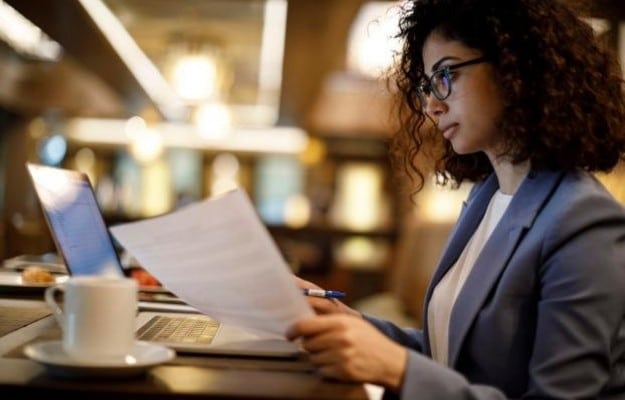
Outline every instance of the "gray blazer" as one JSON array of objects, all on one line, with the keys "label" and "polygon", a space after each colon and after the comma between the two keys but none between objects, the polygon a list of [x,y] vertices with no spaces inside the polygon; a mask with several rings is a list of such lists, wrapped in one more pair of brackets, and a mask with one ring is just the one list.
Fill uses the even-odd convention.
[{"label": "gray blazer", "polygon": [[[625,211],[591,174],[581,171],[570,172],[532,171],[524,181],[482,251],[457,299],[451,315],[449,341],[449,368],[441,366],[430,359],[427,323],[423,330],[401,329],[387,322],[370,317],[365,317],[388,336],[410,348],[407,368],[400,395],[404,399],[487,399],[528,398],[571,399],[602,398],[625,399]],[[494,174],[473,188],[450,237],[426,294],[425,315],[433,289],[445,273],[454,263],[477,227],[498,184]],[[387,393],[385,398],[393,398],[395,394]]]}]

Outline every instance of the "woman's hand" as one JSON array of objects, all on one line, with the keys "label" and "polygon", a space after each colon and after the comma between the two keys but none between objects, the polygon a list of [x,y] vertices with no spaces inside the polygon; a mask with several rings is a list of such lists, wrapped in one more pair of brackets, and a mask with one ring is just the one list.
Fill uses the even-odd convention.
[{"label": "woman's hand", "polygon": [[356,318],[349,315],[332,314],[317,316],[299,321],[292,326],[287,332],[287,337],[291,340],[300,339],[302,347],[309,352],[311,361],[323,376],[345,381],[369,382],[384,386],[395,391],[399,391],[407,361],[407,350],[381,333],[373,326],[361,318]]},{"label": "woman's hand", "polygon": [[[362,318],[361,314],[357,311],[349,307],[340,301],[336,299],[323,298],[308,296],[307,299],[309,303],[316,313],[321,315],[324,314],[346,314]],[[318,285],[295,276],[293,276],[298,287],[302,289],[322,289]]]}]

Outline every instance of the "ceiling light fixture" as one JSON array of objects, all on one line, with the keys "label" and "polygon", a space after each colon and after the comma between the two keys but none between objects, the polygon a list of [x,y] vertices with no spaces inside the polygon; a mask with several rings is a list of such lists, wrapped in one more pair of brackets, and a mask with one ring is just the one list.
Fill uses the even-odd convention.
[{"label": "ceiling light fixture", "polygon": [[[225,137],[207,139],[201,136],[196,125],[164,122],[152,125],[152,128],[160,132],[163,148],[180,148],[204,150],[211,150],[263,154],[293,154],[298,155],[306,149],[309,139],[307,133],[300,128],[291,126],[279,126],[259,128],[235,128]],[[125,146],[130,142],[125,130],[128,120],[111,119],[71,118],[67,123],[67,138],[70,143],[110,146]],[[133,123],[141,126],[141,121],[133,119]]]},{"label": "ceiling light fixture", "polygon": [[257,103],[263,105],[269,106],[275,111],[272,123],[275,123],[278,117],[278,109],[279,95],[282,79],[282,69],[284,48],[286,27],[287,9],[287,0],[268,0],[265,4],[260,58],[259,62],[258,93]]},{"label": "ceiling light fixture", "polygon": [[4,1],[0,1],[0,39],[6,42],[19,53],[37,59],[45,61],[58,61],[62,54],[62,46],[47,36],[42,30],[32,23]]},{"label": "ceiling light fixture", "polygon": [[96,25],[104,35],[145,91],[167,120],[180,120],[187,116],[187,107],[157,68],[140,48],[119,20],[101,0],[78,0],[93,20]]}]

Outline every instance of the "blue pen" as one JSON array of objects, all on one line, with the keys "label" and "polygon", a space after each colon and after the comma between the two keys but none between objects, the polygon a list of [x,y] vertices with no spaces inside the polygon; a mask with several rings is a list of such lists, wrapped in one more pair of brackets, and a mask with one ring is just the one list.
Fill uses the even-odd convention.
[{"label": "blue pen", "polygon": [[310,289],[306,288],[302,290],[304,295],[308,296],[324,298],[332,298],[336,299],[345,297],[345,293],[341,291],[332,290],[314,289]]}]

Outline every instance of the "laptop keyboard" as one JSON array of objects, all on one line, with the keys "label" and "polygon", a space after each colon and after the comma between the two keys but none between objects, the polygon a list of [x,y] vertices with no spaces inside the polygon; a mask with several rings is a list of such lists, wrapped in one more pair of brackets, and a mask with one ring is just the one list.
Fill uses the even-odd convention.
[{"label": "laptop keyboard", "polygon": [[205,316],[184,316],[176,317],[159,315],[151,318],[146,324],[141,327],[137,333],[138,340],[165,342],[210,344],[215,336],[219,327],[219,322]]}]

